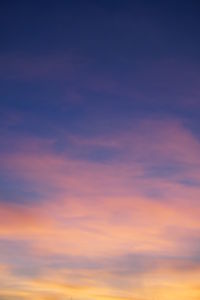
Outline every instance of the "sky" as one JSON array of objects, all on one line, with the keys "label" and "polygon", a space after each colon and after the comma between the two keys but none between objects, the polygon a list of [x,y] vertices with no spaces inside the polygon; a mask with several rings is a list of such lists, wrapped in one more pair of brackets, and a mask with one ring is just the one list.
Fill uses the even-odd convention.
[{"label": "sky", "polygon": [[0,169],[0,300],[200,300],[200,34],[200,3],[196,1],[115,0],[17,1],[8,0],[0,3]]}]

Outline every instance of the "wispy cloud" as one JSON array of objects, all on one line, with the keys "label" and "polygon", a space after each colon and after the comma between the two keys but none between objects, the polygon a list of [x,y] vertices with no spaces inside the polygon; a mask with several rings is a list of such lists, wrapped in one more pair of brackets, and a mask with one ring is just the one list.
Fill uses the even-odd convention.
[{"label": "wispy cloud", "polygon": [[[168,289],[162,285],[166,284],[183,299],[187,299],[189,291],[195,294],[193,299],[198,299],[199,289],[191,286],[197,284],[197,279],[199,260],[197,242],[200,230],[198,196],[200,192],[197,185],[199,181],[199,152],[200,144],[198,138],[180,122],[171,120],[147,120],[135,124],[130,130],[116,134],[87,138],[75,136],[68,136],[66,145],[61,152],[55,147],[56,140],[24,139],[7,140],[10,144],[15,143],[15,148],[1,153],[1,165],[8,177],[18,181],[24,190],[31,184],[33,190],[38,192],[38,202],[26,201],[20,204],[14,201],[7,204],[2,198],[0,207],[1,217],[0,238],[15,243],[19,241],[28,243],[28,248],[21,249],[26,257],[27,250],[30,261],[48,259],[47,266],[38,263],[38,278],[33,275],[28,279],[25,275],[23,284],[14,274],[11,267],[8,277],[16,283],[12,289],[24,298],[29,297],[47,297],[53,293],[56,297],[72,295],[77,298],[104,297],[131,297],[133,286],[136,299],[142,297],[148,300],[147,292],[155,290],[161,295]],[[112,149],[115,154],[109,161],[91,160],[80,152],[99,151],[99,148]],[[12,291],[2,286],[1,296],[12,295]],[[127,291],[123,294],[114,292],[118,285]],[[165,170],[171,161],[176,168]],[[170,299],[171,292],[167,292],[166,299]],[[75,271],[75,260],[79,268]],[[79,278],[80,268],[84,269]],[[83,287],[79,286],[83,279]],[[62,275],[58,277],[59,269]],[[184,280],[187,276],[187,286]],[[72,155],[71,148],[76,154]],[[17,270],[20,274],[20,265]],[[53,262],[48,267],[49,261]],[[148,284],[143,283],[148,279]]]}]

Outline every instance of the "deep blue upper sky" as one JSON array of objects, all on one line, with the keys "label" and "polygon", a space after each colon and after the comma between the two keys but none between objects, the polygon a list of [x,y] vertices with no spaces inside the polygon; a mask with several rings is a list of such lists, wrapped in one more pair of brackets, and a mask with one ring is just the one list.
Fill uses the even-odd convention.
[{"label": "deep blue upper sky", "polygon": [[70,131],[84,132],[88,134],[91,130],[95,132],[123,126],[131,119],[149,116],[158,117],[168,116],[187,120],[195,131],[199,128],[199,69],[200,49],[199,22],[200,4],[196,1],[109,1],[2,1],[0,12],[1,42],[0,52],[1,106],[1,120],[3,131],[10,126],[21,134],[26,133],[36,135],[56,134],[64,126]]}]

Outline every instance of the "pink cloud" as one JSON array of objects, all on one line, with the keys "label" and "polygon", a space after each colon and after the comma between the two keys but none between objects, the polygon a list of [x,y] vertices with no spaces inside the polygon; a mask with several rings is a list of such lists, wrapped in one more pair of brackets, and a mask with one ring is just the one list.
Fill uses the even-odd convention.
[{"label": "pink cloud", "polygon": [[[198,187],[181,183],[179,179],[184,179],[188,176],[194,180],[199,180],[198,166],[199,162],[199,141],[193,134],[178,121],[168,120],[147,120],[133,125],[131,130],[108,136],[101,136],[89,139],[84,139],[80,137],[68,137],[72,147],[84,147],[89,150],[94,147],[112,148],[118,150],[118,155],[108,162],[95,161],[72,157],[67,150],[61,154],[54,151],[54,141],[35,140],[30,138],[18,140],[14,140],[9,152],[2,152],[0,163],[9,176],[21,180],[25,189],[28,183],[41,194],[38,202],[30,201],[23,205],[14,203],[6,204],[2,199],[0,207],[0,238],[15,241],[25,241],[29,243],[31,257],[44,259],[48,257],[82,257],[94,260],[125,256],[130,254],[175,257],[181,256],[192,257],[200,226],[199,215],[200,211],[199,200],[200,192]],[[145,271],[137,277],[141,287],[135,282],[135,274],[125,278],[129,284],[127,290],[137,297],[149,298],[144,293],[150,292],[153,296],[156,282],[159,282],[159,296],[165,294],[167,300],[176,292],[183,300],[187,300],[186,296],[192,291],[197,296],[200,290],[193,288],[197,281],[194,267],[189,272],[190,281],[184,281],[184,277],[177,267],[177,262],[171,263],[164,261],[159,264],[158,268]],[[39,299],[54,292],[56,297],[71,294],[78,298],[82,295],[81,282],[71,279],[74,289],[67,285],[62,286],[62,277],[66,270],[60,270],[42,268],[43,273],[36,278],[23,282],[27,289],[18,288],[18,294],[28,298],[35,297],[34,291],[38,291]],[[89,281],[85,293],[86,298],[94,296],[99,298],[102,293],[108,297],[115,297],[112,291],[108,290],[105,281],[123,283],[122,277],[112,274],[105,268],[101,273],[97,271],[84,272]],[[158,175],[149,175],[148,170],[152,167],[157,167],[165,161],[181,164],[182,169],[177,173],[162,177]],[[9,270],[7,277],[19,285],[19,280]],[[159,191],[161,196],[154,197],[149,195],[146,190]],[[11,295],[6,288],[1,288],[0,296]],[[162,287],[167,283],[173,290],[172,294]],[[70,283],[70,269],[66,281]],[[102,286],[97,285],[100,277]],[[145,289],[143,279],[148,283]],[[192,247],[187,247],[189,239]],[[72,272],[78,276],[78,270]],[[40,295],[41,289],[46,291]]]}]

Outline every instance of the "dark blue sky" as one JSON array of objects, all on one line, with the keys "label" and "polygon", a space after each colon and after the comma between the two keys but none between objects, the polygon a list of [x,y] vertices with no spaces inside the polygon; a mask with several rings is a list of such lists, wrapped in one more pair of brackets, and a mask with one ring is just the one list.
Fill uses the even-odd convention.
[{"label": "dark blue sky", "polygon": [[127,120],[137,117],[143,117],[150,114],[158,116],[167,115],[193,120],[193,126],[198,128],[199,108],[199,56],[200,50],[199,22],[200,5],[197,1],[115,1],[40,1],[1,1],[1,42],[0,54],[1,102],[1,122],[7,123],[8,115],[20,115],[24,121],[20,124],[16,124],[15,129],[26,130],[38,135],[51,131],[50,124],[56,127],[66,126],[71,130],[89,130],[88,126],[92,124],[93,128],[97,128],[102,125],[116,127],[118,122],[124,124]]}]

